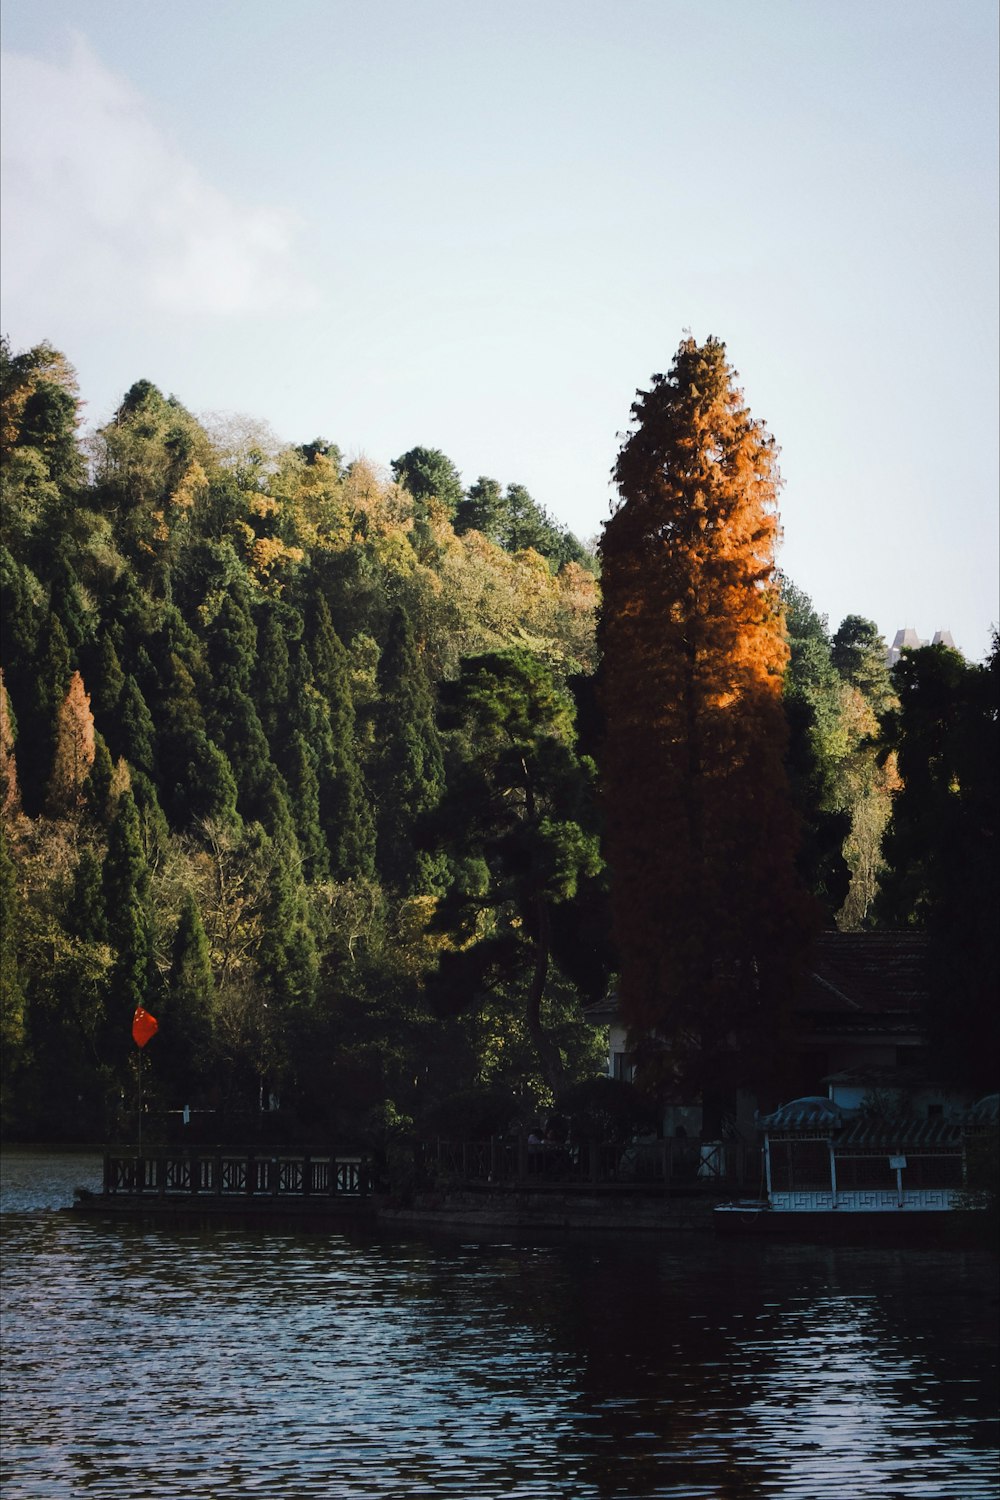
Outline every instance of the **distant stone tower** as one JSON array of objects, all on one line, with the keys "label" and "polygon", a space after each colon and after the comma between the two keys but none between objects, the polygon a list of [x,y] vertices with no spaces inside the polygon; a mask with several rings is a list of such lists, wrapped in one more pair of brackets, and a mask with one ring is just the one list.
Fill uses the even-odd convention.
[{"label": "distant stone tower", "polygon": [[[905,627],[898,630],[887,652],[887,664],[891,667],[897,663],[904,649],[920,649],[929,643],[919,638],[913,627]],[[955,651],[959,651],[949,630],[937,630],[934,634],[931,644],[940,645]]]},{"label": "distant stone tower", "polygon": [[904,627],[897,631],[887,654],[887,662],[890,667],[897,663],[904,649],[919,649],[927,643],[918,637],[913,627]]}]

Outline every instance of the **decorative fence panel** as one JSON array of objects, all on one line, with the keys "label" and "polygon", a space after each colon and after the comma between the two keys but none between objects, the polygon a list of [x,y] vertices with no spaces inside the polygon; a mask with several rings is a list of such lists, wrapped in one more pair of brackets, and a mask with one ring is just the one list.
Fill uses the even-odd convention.
[{"label": "decorative fence panel", "polygon": [[104,1165],[104,1193],[110,1197],[226,1198],[284,1198],[364,1196],[371,1190],[371,1166],[365,1155],[340,1156],[300,1153],[257,1153],[250,1151],[187,1151],[174,1148],[153,1148],[145,1152],[111,1152],[106,1155]]}]

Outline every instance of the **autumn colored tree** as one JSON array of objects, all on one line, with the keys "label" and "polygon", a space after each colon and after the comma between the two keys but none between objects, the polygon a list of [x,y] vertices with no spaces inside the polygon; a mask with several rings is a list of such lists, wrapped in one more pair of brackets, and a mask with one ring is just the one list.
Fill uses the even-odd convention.
[{"label": "autumn colored tree", "polygon": [[2,669],[0,669],[0,816],[9,817],[20,811],[20,794],[18,785],[15,746],[15,731]]},{"label": "autumn colored tree", "polygon": [[25,1039],[25,996],[16,944],[21,915],[16,872],[9,853],[7,837],[0,823],[0,1122],[6,1124],[11,1108],[9,1096],[11,1085],[22,1062]]},{"label": "autumn colored tree", "polygon": [[47,811],[56,816],[72,812],[82,805],[85,785],[94,761],[95,749],[94,719],[90,709],[90,700],[79,672],[73,672],[68,690],[57,717],[55,754],[47,792]]},{"label": "autumn colored tree", "polygon": [[661,1074],[715,1087],[744,1078],[751,1050],[758,1064],[774,1054],[807,939],[811,908],[795,874],[797,831],[783,763],[787,733],[781,698],[787,651],[774,563],[779,481],[774,440],[747,408],[721,341],[683,339],[668,375],[656,375],[631,408],[635,426],[625,438],[614,473],[621,499],[601,539],[604,751],[603,794],[622,1008],[634,1032],[657,1041],[651,1053]]}]

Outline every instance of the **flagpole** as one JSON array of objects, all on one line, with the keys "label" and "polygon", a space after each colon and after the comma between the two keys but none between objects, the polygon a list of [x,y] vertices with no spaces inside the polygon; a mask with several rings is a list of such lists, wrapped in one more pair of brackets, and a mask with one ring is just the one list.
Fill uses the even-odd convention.
[{"label": "flagpole", "polygon": [[143,1049],[147,1043],[158,1031],[158,1024],[155,1018],[140,1005],[136,1007],[132,1024],[132,1035],[138,1049],[138,1153],[141,1164],[142,1142],[143,1086]]}]

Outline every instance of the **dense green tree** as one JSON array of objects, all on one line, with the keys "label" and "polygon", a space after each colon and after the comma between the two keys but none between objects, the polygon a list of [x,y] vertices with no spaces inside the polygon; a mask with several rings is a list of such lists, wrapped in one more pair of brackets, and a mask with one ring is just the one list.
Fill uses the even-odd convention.
[{"label": "dense green tree", "polygon": [[790,656],[784,684],[784,704],[788,730],[787,768],[791,792],[800,820],[799,866],[804,882],[822,906],[829,926],[848,895],[850,875],[842,850],[851,825],[851,812],[841,803],[839,770],[847,750],[840,679],[832,662],[826,620],[817,613],[808,597],[785,578],[781,587]]},{"label": "dense green tree", "polygon": [[91,697],[94,714],[101,727],[109,726],[116,711],[124,689],[126,680],[111,634],[105,631],[98,642],[96,668],[90,679],[93,683]]},{"label": "dense green tree", "polygon": [[416,446],[391,462],[391,468],[396,481],[405,487],[416,503],[418,516],[424,516],[431,498],[437,500],[449,516],[454,515],[463,498],[461,478],[453,463],[439,450]]},{"label": "dense green tree", "polygon": [[174,397],[166,397],[148,380],[139,380],[129,389],[111,422],[99,429],[92,440],[96,472],[96,498],[101,509],[111,518],[116,542],[139,578],[149,583],[173,565],[188,532],[197,497],[208,484],[205,466],[211,466],[211,448],[205,431]]},{"label": "dense green tree", "polygon": [[498,986],[518,985],[523,998],[525,1023],[547,1084],[555,1093],[564,1081],[564,1060],[546,1028],[543,1009],[553,956],[552,907],[573,900],[583,879],[596,874],[600,863],[596,835],[586,825],[587,795],[595,767],[575,754],[572,700],[557,689],[546,666],[526,651],[511,650],[468,659],[457,682],[447,687],[443,702],[444,721],[454,737],[453,760],[439,822],[457,874],[438,917],[451,936],[452,947],[441,954],[435,991],[440,1004],[457,1008],[481,1002]]},{"label": "dense green tree", "polygon": [[76,433],[80,405],[75,371],[62,354],[46,342],[16,355],[5,337],[0,342],[0,451],[5,469],[9,460],[17,458],[17,450],[28,450],[40,459],[46,478],[64,489],[74,487],[83,481],[83,464]]},{"label": "dense green tree", "polygon": [[434,697],[417,651],[409,618],[402,609],[397,609],[391,622],[389,634],[378,668],[378,727],[375,778],[378,866],[381,876],[391,885],[405,891],[415,890],[427,880],[426,855],[423,868],[415,840],[419,823],[439,802],[444,787],[444,767],[436,723]]},{"label": "dense green tree", "polygon": [[131,789],[122,791],[109,831],[103,877],[109,937],[116,956],[112,979],[113,1006],[105,1042],[108,1061],[118,1061],[126,1051],[131,1019],[136,1007],[147,1003],[152,973],[152,936],[149,903],[149,871],[142,843],[138,810]]},{"label": "dense green tree", "polygon": [[302,632],[302,619],[298,613],[277,602],[269,600],[259,620],[257,636],[257,660],[254,675],[254,696],[263,729],[276,755],[287,738],[288,703],[291,685],[290,672],[290,650]]},{"label": "dense green tree", "polygon": [[113,746],[115,753],[123,755],[133,767],[151,777],[155,776],[157,767],[156,730],[150,710],[134,676],[130,673],[125,678],[116,713],[110,725],[113,731]]},{"label": "dense green tree", "polygon": [[114,767],[106,741],[99,731],[94,732],[94,757],[83,789],[85,806],[92,820],[99,824],[109,825],[114,812],[113,793],[115,778]]},{"label": "dense green tree", "polygon": [[507,508],[501,485],[497,480],[481,475],[458,504],[455,511],[454,526],[456,533],[461,535],[471,530],[475,530],[497,544],[501,544]]},{"label": "dense green tree", "polygon": [[40,810],[56,749],[58,716],[68,691],[72,674],[71,659],[65,633],[57,617],[50,614],[38,645],[38,650],[23,698],[15,700],[19,730],[19,763],[22,794],[26,811],[33,816]]},{"label": "dense green tree", "polygon": [[195,896],[189,889],[182,897],[180,913],[171,948],[170,966],[164,992],[158,1001],[160,1029],[158,1036],[157,1073],[172,1105],[194,1102],[209,1076],[212,1062],[214,987],[210,948]]},{"label": "dense green tree", "polygon": [[842,678],[860,691],[877,717],[881,717],[894,705],[895,697],[888,665],[888,654],[886,644],[874,622],[857,615],[848,615],[841,623],[831,641],[831,661]]},{"label": "dense green tree", "polygon": [[934,1069],[965,1087],[984,1093],[995,1087],[995,1062],[1000,1046],[1000,1022],[996,999],[1000,984],[1000,947],[995,916],[1000,905],[1000,870],[995,856],[1000,829],[1000,651],[997,639],[987,665],[967,664],[957,652],[937,645],[905,653],[892,672],[900,706],[885,728],[888,741],[897,747],[902,785],[895,795],[886,844],[887,869],[881,903],[884,919],[927,931],[930,951],[930,1007],[927,1024]]},{"label": "dense green tree", "polygon": [[331,872],[337,880],[371,876],[374,871],[374,822],[358,766],[355,739],[355,717],[347,651],[334,630],[325,599],[316,602],[311,639],[309,643],[315,687],[329,715],[330,736],[328,754],[319,765],[321,816],[330,854]]},{"label": "dense green tree", "polygon": [[289,768],[288,776],[289,794],[294,816],[296,834],[302,858],[305,876],[310,882],[321,881],[329,876],[329,855],[321,823],[318,760],[305,735],[297,731],[292,734],[288,760]]}]

